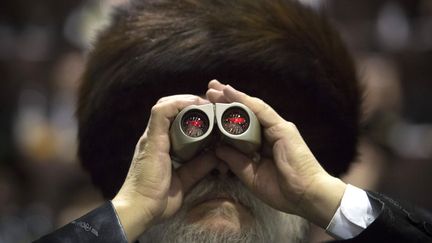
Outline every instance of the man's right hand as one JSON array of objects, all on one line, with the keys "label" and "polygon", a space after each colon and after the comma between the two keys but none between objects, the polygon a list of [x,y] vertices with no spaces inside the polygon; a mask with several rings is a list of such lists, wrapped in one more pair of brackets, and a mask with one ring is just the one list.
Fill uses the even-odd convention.
[{"label": "man's right hand", "polygon": [[153,106],[147,128],[137,144],[128,174],[124,183],[118,193],[112,201],[119,217],[129,242],[133,242],[147,229],[154,223],[172,216],[180,207],[185,193],[196,183],[216,166],[218,162],[215,156],[209,154],[200,156],[185,164],[176,170],[172,169],[171,159],[169,153],[170,149],[169,130],[171,122],[182,109],[190,105],[199,105],[209,103],[209,101],[193,95],[175,95],[160,99],[157,104]]}]

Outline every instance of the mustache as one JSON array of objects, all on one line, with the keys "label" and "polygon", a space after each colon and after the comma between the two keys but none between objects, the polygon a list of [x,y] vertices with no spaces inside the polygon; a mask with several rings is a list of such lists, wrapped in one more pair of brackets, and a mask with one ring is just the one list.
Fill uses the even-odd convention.
[{"label": "mustache", "polygon": [[234,177],[229,177],[219,178],[215,176],[213,177],[207,177],[203,179],[196,185],[192,189],[185,197],[183,203],[183,208],[187,211],[199,204],[206,201],[214,199],[227,199],[236,203],[240,204],[253,213],[256,206],[256,201],[258,200],[246,187],[240,180]]}]

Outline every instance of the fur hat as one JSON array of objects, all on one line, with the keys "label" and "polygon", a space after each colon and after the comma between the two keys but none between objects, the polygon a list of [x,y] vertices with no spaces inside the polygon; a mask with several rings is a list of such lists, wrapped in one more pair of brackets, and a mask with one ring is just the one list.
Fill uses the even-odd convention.
[{"label": "fur hat", "polygon": [[296,1],[284,0],[164,0],[160,1],[140,0],[122,6],[116,10],[108,27],[100,33],[90,54],[80,90],[77,115],[79,123],[79,156],[83,165],[90,173],[95,184],[102,189],[104,196],[109,198],[115,195],[125,179],[132,157],[135,145],[146,127],[151,108],[160,97],[181,93],[204,94],[209,80],[217,79],[249,94],[260,98],[269,104],[284,118],[296,124],[309,147],[326,170],[333,175],[339,175],[346,170],[355,156],[359,124],[360,90],[353,62],[337,33],[331,28],[323,15],[302,5]]}]

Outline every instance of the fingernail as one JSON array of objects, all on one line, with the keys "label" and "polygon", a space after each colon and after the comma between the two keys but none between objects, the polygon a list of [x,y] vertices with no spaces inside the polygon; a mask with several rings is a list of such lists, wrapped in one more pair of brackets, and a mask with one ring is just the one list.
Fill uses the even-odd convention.
[{"label": "fingernail", "polygon": [[221,84],[223,84],[221,82],[216,79],[213,79],[209,82],[217,82]]},{"label": "fingernail", "polygon": [[231,86],[230,85],[226,85],[226,86],[223,92],[224,92],[224,94],[229,101],[232,102],[235,100],[236,96],[238,91]]}]

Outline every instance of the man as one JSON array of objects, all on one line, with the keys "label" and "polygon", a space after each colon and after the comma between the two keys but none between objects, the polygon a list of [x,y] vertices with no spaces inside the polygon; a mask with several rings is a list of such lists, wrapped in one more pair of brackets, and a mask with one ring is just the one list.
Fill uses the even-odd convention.
[{"label": "man", "polygon": [[[112,201],[39,241],[133,242],[139,238],[141,242],[300,242],[306,240],[308,221],[327,229],[329,233],[348,242],[424,242],[430,239],[430,218],[425,214],[418,214],[379,194],[369,193],[345,184],[335,176],[344,172],[355,155],[359,119],[360,93],[352,61],[337,35],[330,27],[322,16],[294,1],[272,0],[251,0],[228,1],[218,0],[146,1],[134,1],[118,9],[109,27],[101,33],[89,58],[81,89],[78,109],[80,146],[79,154],[84,166],[91,173],[94,183]],[[197,104],[242,102],[255,113],[263,129],[263,144],[258,162],[225,144],[212,144],[198,156],[177,169],[171,167],[169,129],[172,121],[179,111],[190,105]]]}]

